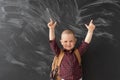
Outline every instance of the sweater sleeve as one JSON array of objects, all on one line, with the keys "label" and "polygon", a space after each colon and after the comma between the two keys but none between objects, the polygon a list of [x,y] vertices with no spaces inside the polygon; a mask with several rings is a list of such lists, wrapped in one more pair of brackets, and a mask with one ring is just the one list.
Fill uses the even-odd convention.
[{"label": "sweater sleeve", "polygon": [[81,56],[83,55],[88,48],[89,44],[83,41],[82,42],[82,43],[78,48],[79,51]]},{"label": "sweater sleeve", "polygon": [[50,46],[53,52],[57,55],[59,55],[60,51],[60,49],[57,44],[55,38],[54,40],[50,40],[50,42],[49,40]]}]

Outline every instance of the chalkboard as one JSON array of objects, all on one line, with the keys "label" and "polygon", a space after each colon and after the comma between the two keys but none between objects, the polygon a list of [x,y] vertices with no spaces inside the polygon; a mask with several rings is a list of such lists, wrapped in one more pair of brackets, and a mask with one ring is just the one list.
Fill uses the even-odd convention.
[{"label": "chalkboard", "polygon": [[89,46],[88,50],[86,52],[82,57],[83,79],[84,80],[120,80],[120,45],[120,30],[120,1],[118,0],[0,0],[0,80],[49,80],[49,73],[51,68],[51,64],[53,57],[53,53],[49,45],[48,29],[47,24],[48,23],[50,18],[51,18],[55,21],[57,21],[57,26],[55,30],[56,34],[56,38],[58,41],[58,45],[60,45],[59,42],[61,32],[65,29],[72,29],[75,33],[78,40],[76,46],[79,45],[84,38],[86,34],[87,30],[84,24],[88,24],[91,19],[93,19],[93,21],[96,26],[92,41]]}]

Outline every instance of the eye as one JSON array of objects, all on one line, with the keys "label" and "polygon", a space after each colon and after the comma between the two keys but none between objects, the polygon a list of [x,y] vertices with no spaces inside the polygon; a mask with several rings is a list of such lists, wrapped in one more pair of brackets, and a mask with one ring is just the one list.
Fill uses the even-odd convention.
[{"label": "eye", "polygon": [[67,43],[67,41],[63,41],[66,43]]},{"label": "eye", "polygon": [[74,42],[72,40],[69,42]]}]

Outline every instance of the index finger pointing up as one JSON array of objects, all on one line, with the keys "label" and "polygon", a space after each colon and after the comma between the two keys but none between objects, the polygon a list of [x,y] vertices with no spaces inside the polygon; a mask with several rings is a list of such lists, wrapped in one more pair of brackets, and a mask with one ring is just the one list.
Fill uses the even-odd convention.
[{"label": "index finger pointing up", "polygon": [[93,23],[93,20],[91,20],[90,23]]},{"label": "index finger pointing up", "polygon": [[50,23],[53,24],[53,21],[51,17],[50,19]]},{"label": "index finger pointing up", "polygon": [[50,22],[54,22],[53,21],[50,17]]}]

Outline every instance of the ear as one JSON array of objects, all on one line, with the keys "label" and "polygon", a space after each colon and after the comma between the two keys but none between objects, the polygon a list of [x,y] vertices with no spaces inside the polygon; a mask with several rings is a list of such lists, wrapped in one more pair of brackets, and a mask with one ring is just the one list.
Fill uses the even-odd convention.
[{"label": "ear", "polygon": [[75,38],[75,42],[77,42],[77,38]]},{"label": "ear", "polygon": [[60,40],[60,43],[63,44],[63,42],[64,41]]}]

